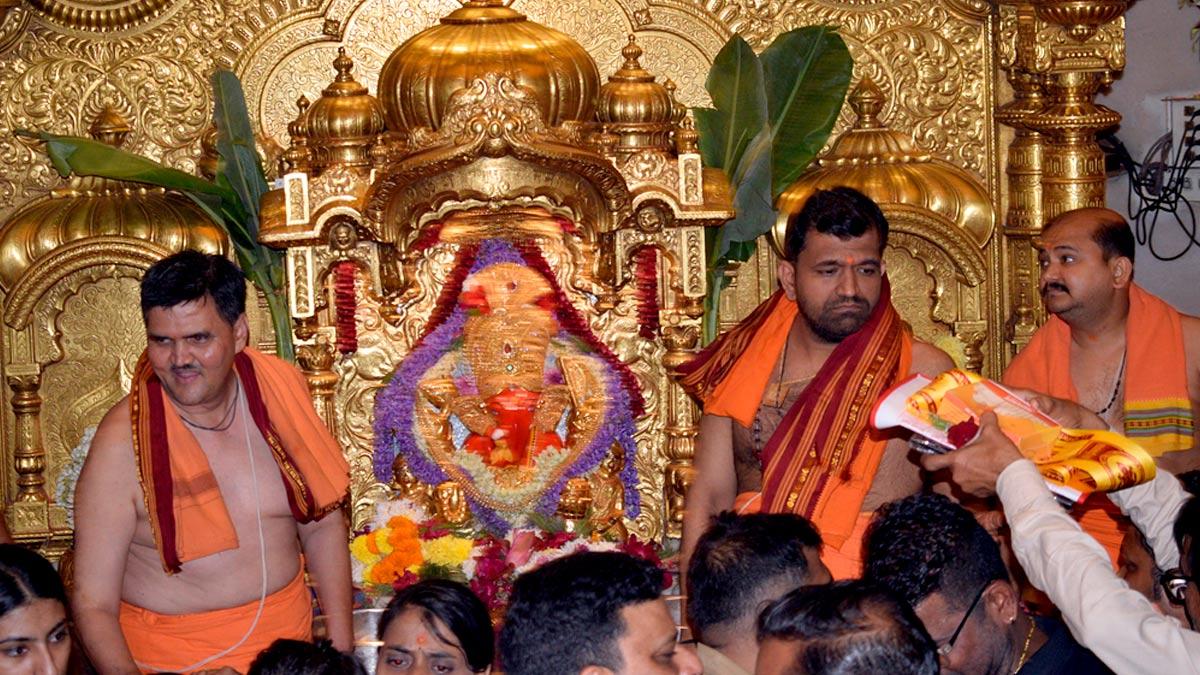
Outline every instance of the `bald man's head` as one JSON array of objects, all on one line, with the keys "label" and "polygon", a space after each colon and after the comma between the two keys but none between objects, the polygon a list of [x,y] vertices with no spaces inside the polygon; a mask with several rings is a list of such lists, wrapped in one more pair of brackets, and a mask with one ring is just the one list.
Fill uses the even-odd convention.
[{"label": "bald man's head", "polygon": [[1133,263],[1135,256],[1135,240],[1131,229],[1125,218],[1119,213],[1108,208],[1090,207],[1072,210],[1061,214],[1047,223],[1043,230],[1043,236],[1060,227],[1079,228],[1087,228],[1093,241],[1100,247],[1105,262],[1115,257],[1126,257]]}]

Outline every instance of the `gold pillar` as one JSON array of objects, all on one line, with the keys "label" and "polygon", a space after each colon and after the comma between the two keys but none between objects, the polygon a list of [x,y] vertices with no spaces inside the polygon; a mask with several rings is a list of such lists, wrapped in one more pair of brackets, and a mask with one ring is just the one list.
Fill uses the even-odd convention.
[{"label": "gold pillar", "polygon": [[332,371],[332,365],[335,357],[334,350],[325,335],[319,335],[313,344],[299,346],[296,353],[297,360],[306,379],[317,413],[333,434],[337,435],[337,417],[335,405],[335,394],[340,379],[338,374]]},{"label": "gold pillar", "polygon": [[17,476],[18,494],[13,502],[22,503],[36,502],[44,504],[48,501],[45,486],[45,454],[42,442],[39,417],[42,403],[39,393],[40,383],[40,371],[9,374],[6,379],[13,393],[11,404],[15,419],[15,444],[14,459]]},{"label": "gold pillar", "polygon": [[1025,124],[1028,119],[1042,111],[1045,101],[1041,75],[1033,71],[1038,20],[1032,2],[1019,1],[1001,8],[1010,33],[1000,43],[1000,59],[1013,90],[1013,99],[996,110],[996,120],[1016,130],[1008,149],[1006,170],[1008,203],[1004,223],[1005,244],[1002,253],[1005,269],[1010,271],[1004,291],[1007,305],[1006,338],[1009,348],[1005,362],[1027,344],[1040,323],[1040,305],[1037,301],[1039,268],[1032,241],[1038,235],[1044,222],[1042,185],[1044,136]]},{"label": "gold pillar", "polygon": [[1024,47],[1032,50],[1032,70],[1045,76],[1046,105],[1038,112],[1025,117],[1024,123],[1028,128],[1045,136],[1042,170],[1042,217],[1047,220],[1072,209],[1105,205],[1105,176],[1103,154],[1095,139],[1096,133],[1120,122],[1119,114],[1094,102],[1094,98],[1101,87],[1111,82],[1113,73],[1124,67],[1124,22],[1121,17],[1127,6],[1126,0],[1097,0],[1087,3],[1070,0],[1042,0],[1034,5],[1037,23],[1034,45]]},{"label": "gold pillar", "polygon": [[[667,418],[665,427],[667,463],[664,482],[665,530],[666,536],[676,538],[681,536],[686,495],[694,476],[693,461],[695,454],[699,418],[697,406],[673,378],[665,395]],[[701,328],[695,321],[704,313],[702,305],[689,302],[683,311],[664,312],[665,320],[661,332],[667,350],[663,358],[664,365],[669,373],[692,358],[699,343]]]}]

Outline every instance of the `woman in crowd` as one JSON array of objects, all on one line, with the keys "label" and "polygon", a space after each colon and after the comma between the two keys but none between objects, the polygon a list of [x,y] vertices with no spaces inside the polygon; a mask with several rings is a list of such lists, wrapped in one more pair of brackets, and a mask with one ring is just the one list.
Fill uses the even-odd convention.
[{"label": "woman in crowd", "polygon": [[14,544],[0,544],[0,672],[12,675],[66,675],[71,653],[71,637],[64,586],[57,572],[51,564],[39,555]]},{"label": "woman in crowd", "polygon": [[425,580],[399,591],[390,602],[379,622],[378,638],[382,643],[376,671],[378,675],[412,675],[416,674],[463,675],[470,673],[490,674],[494,655],[494,634],[486,608],[470,589],[460,583],[444,580]]}]

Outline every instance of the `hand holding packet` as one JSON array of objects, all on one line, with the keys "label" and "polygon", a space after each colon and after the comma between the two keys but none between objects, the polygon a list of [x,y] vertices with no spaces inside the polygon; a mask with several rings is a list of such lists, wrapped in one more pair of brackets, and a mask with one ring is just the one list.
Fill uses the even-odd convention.
[{"label": "hand holding packet", "polygon": [[872,422],[879,429],[899,426],[915,432],[910,444],[920,452],[938,453],[961,447],[975,438],[981,413],[990,410],[996,414],[1001,431],[1016,445],[1021,454],[1034,462],[1059,501],[1078,503],[1091,493],[1124,489],[1153,479],[1156,470],[1153,458],[1136,442],[1110,431],[1069,429],[1061,425],[1016,394],[993,381],[956,368],[931,379],[917,373],[883,394],[872,412]]}]

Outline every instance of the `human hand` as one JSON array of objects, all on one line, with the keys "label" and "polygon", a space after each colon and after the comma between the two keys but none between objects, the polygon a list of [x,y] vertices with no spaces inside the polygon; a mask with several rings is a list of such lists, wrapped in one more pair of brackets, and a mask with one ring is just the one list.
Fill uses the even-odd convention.
[{"label": "human hand", "polygon": [[1058,398],[1032,390],[1013,388],[1012,391],[1025,400],[1033,405],[1040,411],[1053,418],[1065,427],[1077,429],[1091,429],[1108,430],[1108,425],[1099,415],[1075,402]]},{"label": "human hand", "polygon": [[921,464],[928,471],[933,472],[945,469],[949,471],[950,479],[964,491],[975,496],[984,497],[995,493],[995,485],[999,475],[1011,463],[1023,458],[1018,449],[1001,431],[995,414],[989,411],[981,416],[979,433],[974,441],[957,450],[939,455],[929,455],[921,457]]}]

